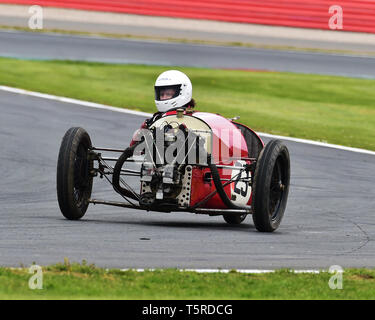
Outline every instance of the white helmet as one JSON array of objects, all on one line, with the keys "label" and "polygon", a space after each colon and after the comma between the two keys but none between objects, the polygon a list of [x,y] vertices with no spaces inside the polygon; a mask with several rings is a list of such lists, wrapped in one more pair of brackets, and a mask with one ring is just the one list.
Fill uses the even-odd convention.
[{"label": "white helmet", "polygon": [[160,74],[155,83],[155,103],[157,108],[159,112],[165,112],[169,110],[178,108],[183,106],[190,102],[192,98],[192,85],[190,79],[183,73],[179,71],[175,70],[169,70]]}]

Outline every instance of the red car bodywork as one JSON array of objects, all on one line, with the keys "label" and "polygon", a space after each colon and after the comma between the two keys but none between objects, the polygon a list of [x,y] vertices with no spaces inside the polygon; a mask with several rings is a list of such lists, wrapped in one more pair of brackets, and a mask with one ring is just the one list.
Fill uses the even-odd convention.
[{"label": "red car bodywork", "polygon": [[[220,115],[210,113],[194,111],[185,111],[183,116],[193,116],[203,121],[212,129],[213,135],[213,144],[212,157],[217,165],[223,165],[234,166],[236,161],[241,160],[249,164],[253,161],[249,156],[249,152],[245,137],[237,125],[240,125],[251,133],[258,140],[263,148],[264,143],[256,133],[245,125],[234,122]],[[210,169],[194,166],[193,165],[191,186],[190,207],[192,207],[207,197],[210,193],[215,192],[216,188],[212,180],[208,182],[205,176],[210,174]],[[217,194],[201,206],[203,208],[214,208],[227,209],[227,207],[223,202],[218,194]],[[221,179],[231,179],[233,170],[224,168],[218,168]],[[223,188],[230,199],[233,199],[233,191],[235,184],[231,183]],[[162,116],[176,115],[176,111],[169,111]],[[246,204],[251,205],[252,199],[251,195]],[[221,134],[224,131],[226,135],[224,140]],[[134,140],[135,134],[130,145],[134,144]],[[144,123],[141,128],[146,128]]]},{"label": "red car bodywork", "polygon": [[[207,123],[213,131],[214,135],[214,141],[216,141],[216,147],[213,148],[213,157],[216,164],[233,166],[236,160],[229,161],[222,155],[228,155],[230,159],[235,155],[239,155],[247,163],[252,163],[249,158],[247,145],[243,135],[234,123],[220,115],[210,113],[198,112],[194,112],[193,115]],[[204,176],[210,172],[210,168],[205,168],[193,167],[193,177],[192,181],[190,206],[193,206],[204,199],[209,194],[215,191],[216,189],[212,181],[204,181]],[[217,193],[215,196],[201,207],[209,208],[212,207],[226,209],[227,207],[223,202]],[[219,168],[219,173],[222,179],[230,179],[232,175],[232,170],[223,168]],[[215,134],[224,130],[229,130],[229,139],[225,139],[225,141]],[[230,199],[235,185],[232,183],[223,188]],[[251,205],[252,198],[251,195],[247,205]],[[240,139],[236,139],[235,137],[240,137]],[[257,136],[260,141],[262,140]]]}]

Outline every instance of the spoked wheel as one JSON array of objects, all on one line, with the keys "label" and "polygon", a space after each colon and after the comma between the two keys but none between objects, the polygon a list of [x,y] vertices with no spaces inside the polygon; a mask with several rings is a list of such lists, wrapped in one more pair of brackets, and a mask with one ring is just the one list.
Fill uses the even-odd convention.
[{"label": "spoked wheel", "polygon": [[290,159],[287,147],[279,140],[271,140],[260,153],[257,163],[255,171],[253,187],[253,197],[252,204],[254,224],[258,231],[265,232],[272,232],[278,228],[283,217],[287,202],[290,178]]},{"label": "spoked wheel", "polygon": [[57,167],[57,193],[60,209],[65,218],[72,220],[77,220],[83,217],[89,205],[88,201],[91,195],[93,178],[90,173],[93,167],[93,161],[88,158],[89,149],[92,147],[91,140],[87,132],[83,128],[75,127],[67,131],[62,141],[60,149]]}]

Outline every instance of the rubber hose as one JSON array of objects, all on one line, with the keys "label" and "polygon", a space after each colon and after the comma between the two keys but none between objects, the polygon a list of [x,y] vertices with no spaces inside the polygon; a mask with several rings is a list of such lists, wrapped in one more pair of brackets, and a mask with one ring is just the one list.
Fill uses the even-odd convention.
[{"label": "rubber hose", "polygon": [[121,169],[126,160],[132,156],[136,145],[127,148],[122,154],[117,161],[114,168],[113,173],[112,182],[114,190],[119,193],[126,197],[128,197],[135,200],[139,200],[134,194],[134,193],[127,189],[120,186],[120,179]]},{"label": "rubber hose", "polygon": [[211,155],[209,155],[208,158],[208,163],[211,173],[214,184],[219,195],[221,199],[226,206],[231,209],[248,209],[248,206],[240,207],[233,203],[228,197],[221,182],[219,173],[217,167],[214,163],[212,163]]}]

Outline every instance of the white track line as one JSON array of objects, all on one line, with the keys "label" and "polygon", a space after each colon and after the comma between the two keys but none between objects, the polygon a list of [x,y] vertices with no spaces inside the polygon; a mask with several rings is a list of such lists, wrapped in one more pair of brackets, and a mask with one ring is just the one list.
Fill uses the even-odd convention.
[{"label": "white track line", "polygon": [[[281,270],[275,270],[277,269],[272,270],[254,269],[176,269],[177,271],[182,272],[210,273],[225,273],[223,274],[234,272],[245,274],[263,274],[274,273]],[[287,269],[290,273],[301,274],[312,274],[329,273],[329,270],[322,270],[304,269],[300,270],[296,269]],[[166,270],[161,268],[124,268],[119,270],[123,272],[131,271],[140,272],[152,272],[162,270],[160,271]],[[28,267],[4,267],[13,270],[23,270]],[[112,269],[106,268],[107,273]]]},{"label": "white track line", "polygon": [[79,105],[92,108],[101,109],[117,112],[131,114],[144,117],[148,117],[152,116],[152,114],[144,112],[132,110],[116,107],[95,103],[81,100],[52,95],[16,88],[5,86],[0,86],[0,90],[18,94],[21,94],[40,98],[47,99],[62,102]]},{"label": "white track line", "polygon": [[[274,273],[279,270],[273,270],[251,269],[177,269],[178,271],[183,272],[209,273],[225,273],[236,272],[246,274],[261,274]],[[289,269],[289,273],[290,272],[297,274],[301,274],[303,273],[310,274],[319,274],[323,272],[327,272],[329,271],[321,270],[299,270]],[[159,270],[160,269],[149,268],[151,269],[139,269],[125,268],[119,270],[124,272],[129,271],[133,271],[140,272],[151,271],[151,272]]]},{"label": "white track line", "polygon": [[[0,85],[0,90],[4,91],[36,97],[46,99],[69,103],[97,109],[100,109],[129,114],[145,117],[149,117],[153,114],[144,112],[127,109],[100,104],[76,99],[69,98],[47,94],[16,88],[5,86]],[[375,151],[338,145],[304,139],[295,138],[264,133],[259,132],[258,135],[265,137],[281,139],[294,142],[324,147],[347,151],[364,154],[375,155]]]},{"label": "white track line", "polygon": [[359,153],[367,154],[371,155],[375,155],[375,151],[368,150],[364,149],[349,147],[340,145],[332,144],[316,141],[304,139],[289,137],[276,135],[265,133],[257,132],[260,136],[285,140],[290,141],[307,144],[336,149],[342,150]]}]

